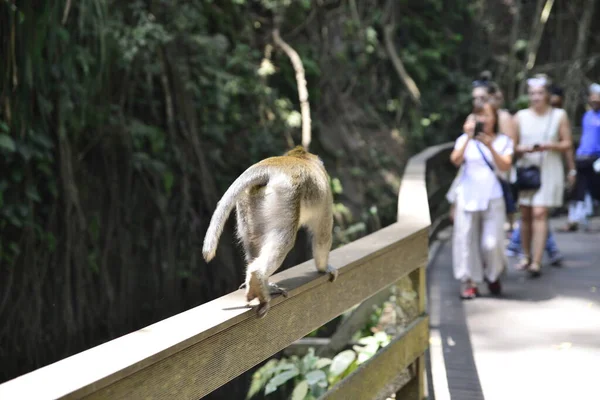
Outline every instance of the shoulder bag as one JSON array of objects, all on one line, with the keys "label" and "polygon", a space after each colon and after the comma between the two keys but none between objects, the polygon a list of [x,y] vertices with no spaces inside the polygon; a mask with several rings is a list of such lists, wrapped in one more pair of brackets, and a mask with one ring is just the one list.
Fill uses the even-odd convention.
[{"label": "shoulder bag", "polygon": [[[521,167],[517,166],[516,171],[516,185],[519,191],[534,190],[538,190],[541,186],[541,172],[540,170],[543,159],[544,152],[539,152],[540,156],[540,160],[539,165],[530,165]],[[549,130],[551,126],[552,118],[554,114],[554,108],[551,108],[549,118],[544,137],[544,143],[547,139]]]},{"label": "shoulder bag", "polygon": [[512,191],[509,182],[499,176],[496,172],[495,168],[487,158],[477,142],[476,141],[476,146],[485,162],[497,178],[502,190],[506,209],[506,213],[511,214],[517,212],[516,204],[512,195]]}]

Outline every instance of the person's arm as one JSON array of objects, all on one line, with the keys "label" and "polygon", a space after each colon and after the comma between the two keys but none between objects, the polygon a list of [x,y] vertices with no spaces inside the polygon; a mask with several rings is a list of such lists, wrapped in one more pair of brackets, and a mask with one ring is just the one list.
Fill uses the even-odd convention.
[{"label": "person's arm", "polygon": [[508,136],[508,137],[512,139],[513,143],[518,143],[517,133],[516,122],[513,118],[508,111],[504,111],[499,116],[501,132]]},{"label": "person's arm", "polygon": [[450,160],[455,166],[460,167],[464,161],[464,154],[467,146],[469,142],[472,138],[474,134],[475,122],[475,118],[471,119],[467,118],[464,126],[465,134],[458,138],[456,142],[455,146],[450,156]]},{"label": "person's arm", "polygon": [[574,154],[571,150],[564,152],[565,160],[568,169],[567,176],[567,181],[570,187],[573,187],[576,181],[577,172],[574,159]]},{"label": "person's arm", "polygon": [[559,127],[559,141],[557,142],[542,144],[539,149],[540,151],[547,150],[565,152],[572,150],[572,134],[569,121],[565,112],[560,120]]},{"label": "person's arm", "polygon": [[520,127],[518,119],[518,113],[513,116],[513,135],[512,139],[514,144],[514,153],[515,159],[523,154],[531,152],[532,148],[529,146],[525,146],[520,144]]},{"label": "person's arm", "polygon": [[496,166],[500,171],[504,172],[509,170],[512,164],[513,151],[511,151],[513,147],[513,143],[511,139],[509,144],[510,148],[505,153],[507,154],[502,154],[496,151],[492,144],[496,136],[485,133],[478,135],[477,140],[482,142],[490,151],[493,157],[494,162]]},{"label": "person's arm", "polygon": [[475,115],[472,113],[467,116],[463,125],[463,132],[464,132],[468,134],[473,134],[474,132],[473,133],[475,126]]}]

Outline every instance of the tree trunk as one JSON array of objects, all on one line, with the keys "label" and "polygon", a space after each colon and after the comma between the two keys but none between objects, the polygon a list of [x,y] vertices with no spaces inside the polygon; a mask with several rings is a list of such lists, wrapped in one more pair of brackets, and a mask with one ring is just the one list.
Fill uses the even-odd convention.
[{"label": "tree trunk", "polygon": [[523,92],[525,88],[527,74],[532,70],[535,65],[537,55],[545,27],[553,6],[554,4],[554,0],[544,0],[538,0],[536,18],[533,25],[532,34],[528,44],[526,61],[522,70],[521,83],[519,89],[519,93]]},{"label": "tree trunk", "polygon": [[582,15],[578,29],[577,41],[573,52],[572,61],[567,73],[568,83],[565,104],[568,115],[571,121],[575,118],[575,113],[579,104],[578,94],[579,92],[583,73],[581,69],[582,65],[582,59],[587,48],[588,39],[591,35],[591,24],[595,9],[595,0],[586,0],[583,8]]}]

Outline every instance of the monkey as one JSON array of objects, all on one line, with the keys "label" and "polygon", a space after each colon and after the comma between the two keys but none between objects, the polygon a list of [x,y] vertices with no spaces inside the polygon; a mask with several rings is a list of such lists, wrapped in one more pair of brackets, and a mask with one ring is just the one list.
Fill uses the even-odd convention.
[{"label": "monkey", "polygon": [[263,318],[269,310],[271,295],[280,294],[287,298],[287,291],[267,279],[278,270],[295,243],[297,233],[301,227],[307,228],[311,234],[313,258],[318,272],[330,274],[329,281],[334,282],[338,275],[338,270],[329,264],[329,254],[332,244],[333,212],[333,197],[329,181],[329,176],[321,159],[316,155],[308,152],[301,146],[297,146],[281,156],[269,157],[251,166],[235,180],[220,199],[212,216],[203,244],[203,257],[208,262],[214,258],[220,236],[231,211],[236,207],[237,235],[243,246],[246,264],[246,277],[239,289],[245,288],[246,301],[250,302],[256,298],[259,302],[256,312],[258,318]]}]

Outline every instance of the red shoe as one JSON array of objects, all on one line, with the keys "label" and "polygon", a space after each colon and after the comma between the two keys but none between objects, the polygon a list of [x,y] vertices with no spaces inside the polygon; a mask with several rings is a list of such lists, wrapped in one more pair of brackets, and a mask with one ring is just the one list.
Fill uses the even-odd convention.
[{"label": "red shoe", "polygon": [[488,288],[491,294],[496,295],[500,295],[502,290],[502,287],[499,279],[498,279],[494,282],[488,282]]},{"label": "red shoe", "polygon": [[463,289],[461,293],[461,299],[473,299],[477,297],[479,293],[478,294],[478,289],[475,287],[468,287],[464,289]]}]

